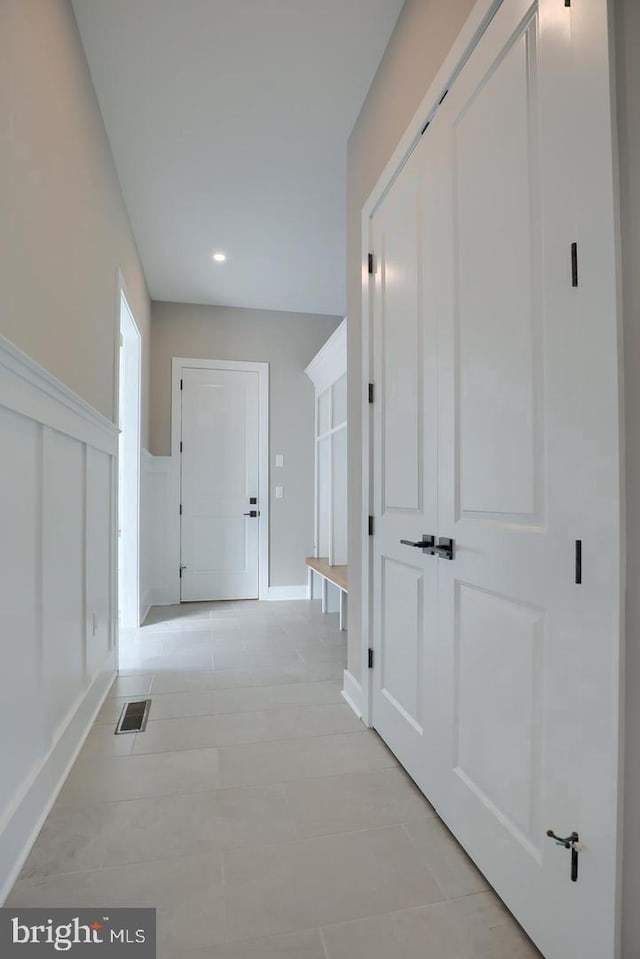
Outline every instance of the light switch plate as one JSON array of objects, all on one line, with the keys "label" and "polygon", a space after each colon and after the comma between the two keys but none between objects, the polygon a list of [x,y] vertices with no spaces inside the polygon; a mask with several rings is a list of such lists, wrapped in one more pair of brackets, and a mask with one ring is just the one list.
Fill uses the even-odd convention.
[{"label": "light switch plate", "polygon": [[275,498],[278,499],[282,499],[283,497],[283,486],[276,486],[275,489]]},{"label": "light switch plate", "polygon": [[278,467],[283,467],[284,465],[284,458],[283,454],[275,454],[275,466]]}]

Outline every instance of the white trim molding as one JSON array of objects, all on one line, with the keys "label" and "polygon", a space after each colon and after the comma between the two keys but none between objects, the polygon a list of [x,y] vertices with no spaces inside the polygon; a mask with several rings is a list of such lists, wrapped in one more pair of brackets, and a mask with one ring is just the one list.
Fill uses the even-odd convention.
[{"label": "white trim molding", "polygon": [[176,464],[171,456],[154,456],[143,448],[141,458],[141,623],[145,619],[152,605],[171,605],[179,602],[179,592],[176,596],[175,581],[175,563],[171,549],[171,538],[173,519],[175,476]]},{"label": "white trim molding", "polygon": [[358,718],[362,719],[362,697],[363,691],[361,683],[357,681],[351,672],[346,668],[343,675],[344,679],[342,692],[342,696]]},{"label": "white trim molding", "polygon": [[322,393],[338,379],[347,373],[347,319],[345,318],[307,366],[305,372],[312,381],[318,394]]},{"label": "white trim molding", "polygon": [[0,336],[0,443],[4,454],[0,474],[0,505],[4,535],[0,541],[0,597],[6,641],[0,650],[0,753],[4,760],[0,785],[0,902],[6,897],[114,679],[117,664],[116,519],[118,432],[117,427],[4,338]]},{"label": "white trim molding", "polygon": [[280,586],[269,586],[268,593],[265,598],[270,601],[289,601],[308,600],[310,597],[308,584],[302,585]]},{"label": "white trim molding", "polygon": [[189,369],[212,370],[229,370],[249,372],[257,372],[259,376],[259,494],[260,513],[259,518],[259,600],[269,599],[269,533],[270,529],[269,514],[269,409],[270,403],[268,362],[256,362],[174,357],[172,363],[171,455],[175,464],[174,479],[173,514],[175,518],[170,539],[172,555],[175,559],[175,582],[177,599],[173,602],[180,602],[180,583],[179,576],[180,554],[180,470],[181,400],[180,382],[184,371]]}]

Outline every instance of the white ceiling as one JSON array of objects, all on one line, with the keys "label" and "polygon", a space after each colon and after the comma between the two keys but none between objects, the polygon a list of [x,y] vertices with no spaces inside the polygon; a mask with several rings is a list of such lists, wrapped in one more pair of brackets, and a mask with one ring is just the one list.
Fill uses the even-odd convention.
[{"label": "white ceiling", "polygon": [[[345,310],[345,229],[346,143],[402,5],[402,0],[74,0],[73,4],[152,297],[166,300],[342,315]],[[214,250],[226,250],[229,261],[219,266],[210,259]]]}]

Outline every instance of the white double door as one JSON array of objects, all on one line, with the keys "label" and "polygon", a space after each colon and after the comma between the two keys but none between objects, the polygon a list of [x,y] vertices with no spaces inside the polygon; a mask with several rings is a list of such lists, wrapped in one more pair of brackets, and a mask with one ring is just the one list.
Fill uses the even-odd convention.
[{"label": "white double door", "polygon": [[[598,219],[601,204],[580,193],[580,148],[566,111],[574,42],[562,3],[505,0],[437,112],[421,141],[372,218],[374,358],[374,474],[373,723],[548,959],[611,959],[615,956],[620,566],[617,335],[611,234]],[[453,540],[453,560],[400,541],[419,542],[423,536]],[[579,833],[578,880],[572,882],[572,853],[546,836],[548,828],[564,837]],[[571,244],[576,242],[586,267],[573,287]]]},{"label": "white double door", "polygon": [[259,372],[222,369],[183,369],[181,405],[181,601],[244,599],[258,598],[259,585],[259,430]]}]

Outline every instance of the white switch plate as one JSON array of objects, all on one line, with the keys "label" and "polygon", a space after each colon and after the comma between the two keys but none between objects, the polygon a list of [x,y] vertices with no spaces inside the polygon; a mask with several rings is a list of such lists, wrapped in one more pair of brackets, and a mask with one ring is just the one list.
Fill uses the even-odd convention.
[{"label": "white switch plate", "polygon": [[275,489],[275,498],[278,499],[282,499],[283,497],[283,486],[276,486]]},{"label": "white switch plate", "polygon": [[275,454],[275,466],[278,467],[283,467],[284,465],[284,458],[283,454]]}]

